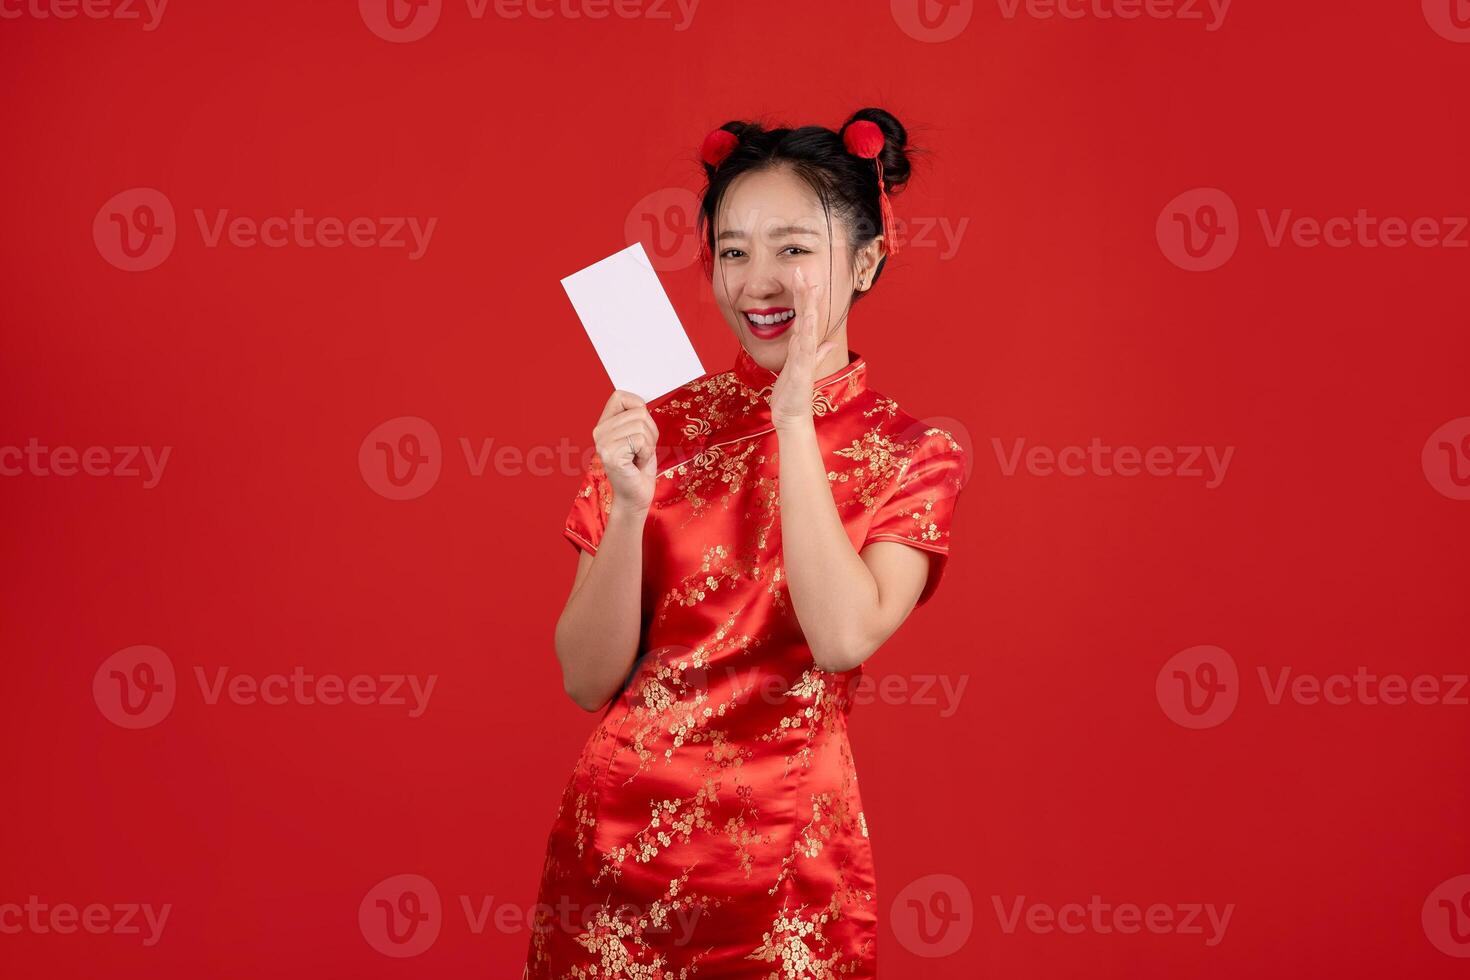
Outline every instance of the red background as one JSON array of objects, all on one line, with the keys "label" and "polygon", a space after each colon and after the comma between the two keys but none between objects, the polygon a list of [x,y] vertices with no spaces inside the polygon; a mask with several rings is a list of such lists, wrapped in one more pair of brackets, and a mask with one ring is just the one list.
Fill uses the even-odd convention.
[{"label": "red background", "polygon": [[[1469,413],[1466,248],[1270,247],[1256,212],[1445,218],[1470,213],[1465,171],[1470,46],[1438,35],[1418,3],[1235,3],[1217,31],[1181,18],[1042,18],[981,2],[958,37],[936,44],[907,34],[886,3],[703,2],[685,31],[660,18],[475,18],[453,1],[422,40],[390,44],[349,3],[170,4],[156,31],[118,19],[0,19],[0,129],[5,135],[0,446],[171,446],[163,478],[5,476],[1,720],[6,789],[0,902],[172,904],[160,943],[119,935],[0,934],[7,977],[519,977],[527,933],[467,927],[458,899],[529,906],[561,787],[594,721],[564,697],[550,638],[576,562],[560,531],[578,476],[470,473],[459,443],[585,448],[610,386],[557,280],[623,246],[630,212],[650,192],[698,185],[694,150],[711,126],[752,115],[835,126],[864,104],[890,108],[932,152],[896,205],[900,217],[969,222],[954,254],[916,245],[897,258],[849,328],[877,388],[917,415],[960,420],[974,456],[943,587],[868,664],[872,674],[967,683],[957,711],[902,701],[858,706],[852,729],[880,882],[885,977],[1463,976],[1468,963],[1434,948],[1419,915],[1434,888],[1470,870],[1469,707],[1269,703],[1256,672],[1463,674],[1470,503],[1437,492],[1419,459],[1432,431]],[[205,703],[193,670],[268,673],[438,675],[429,708]],[[260,217],[437,217],[429,249],[206,247],[193,211]],[[992,444],[1086,445],[1094,436],[1111,445],[1236,447],[1226,479],[1005,474]],[[994,904],[1088,902],[1235,905],[1223,942],[1196,935],[1006,932]],[[446,905],[440,938],[415,959],[382,956],[358,930],[358,905],[376,883],[403,872],[428,877]],[[178,669],[177,704],[161,723],[135,732],[109,722],[91,692],[105,658],[136,643],[158,646]],[[1168,658],[1201,643],[1226,649],[1240,668],[1239,706],[1223,724],[1193,731],[1171,721],[1153,692]],[[1156,219],[1176,194],[1218,187],[1240,208],[1239,250],[1211,273],[1179,269],[1155,238]],[[374,491],[357,462],[367,433],[399,415],[425,418],[442,438],[442,476],[424,496],[395,502]],[[157,269],[123,272],[93,244],[92,221],[113,195],[156,187],[177,211],[177,246]],[[974,915],[957,953],[928,960],[898,938],[901,889],[932,873],[961,879]],[[662,275],[707,370],[728,368],[737,350],[694,263]]]}]

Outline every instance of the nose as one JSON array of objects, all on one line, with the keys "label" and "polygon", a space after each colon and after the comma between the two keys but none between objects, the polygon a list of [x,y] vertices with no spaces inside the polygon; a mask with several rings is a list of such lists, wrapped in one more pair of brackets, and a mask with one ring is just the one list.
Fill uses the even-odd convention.
[{"label": "nose", "polygon": [[773,257],[752,257],[749,272],[744,291],[753,298],[762,299],[781,295],[785,290],[785,285],[780,276],[778,266]]}]

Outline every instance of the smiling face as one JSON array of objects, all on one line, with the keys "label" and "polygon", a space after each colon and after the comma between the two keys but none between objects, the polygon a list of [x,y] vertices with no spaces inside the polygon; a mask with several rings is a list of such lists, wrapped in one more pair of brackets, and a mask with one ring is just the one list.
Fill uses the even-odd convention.
[{"label": "smiling face", "polygon": [[847,361],[846,321],[852,295],[871,284],[872,271],[880,254],[881,238],[854,252],[845,220],[832,213],[829,242],[828,219],[814,190],[786,165],[742,174],[732,182],[722,198],[715,226],[713,292],[722,314],[744,347],[758,364],[778,373],[784,364],[795,312],[794,273],[801,267],[808,282],[829,284],[818,295],[818,343],[830,339],[838,341],[826,365],[818,365],[818,378],[841,368]]}]

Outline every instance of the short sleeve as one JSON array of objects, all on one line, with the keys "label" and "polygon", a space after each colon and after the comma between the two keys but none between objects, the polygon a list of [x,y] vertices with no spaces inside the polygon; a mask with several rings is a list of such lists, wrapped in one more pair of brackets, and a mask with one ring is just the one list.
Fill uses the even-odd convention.
[{"label": "short sleeve", "polygon": [[950,549],[951,527],[959,495],[965,483],[965,451],[946,430],[931,427],[924,432],[913,453],[901,466],[890,491],[880,501],[864,542],[896,541],[931,553],[929,575],[916,605],[923,605],[933,595],[943,575]]},{"label": "short sleeve", "polygon": [[607,524],[613,498],[612,488],[608,480],[600,458],[594,454],[590,463],[584,473],[581,487],[573,499],[565,524],[564,535],[573,546],[595,554]]}]

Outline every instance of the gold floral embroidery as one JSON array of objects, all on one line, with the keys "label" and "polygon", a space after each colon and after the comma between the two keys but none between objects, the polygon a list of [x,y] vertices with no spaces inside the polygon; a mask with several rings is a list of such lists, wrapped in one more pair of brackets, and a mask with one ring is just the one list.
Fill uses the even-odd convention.
[{"label": "gold floral embroidery", "polygon": [[870,417],[882,411],[887,417],[892,418],[895,416],[898,410],[898,405],[895,400],[882,396],[877,396],[872,407],[861,412],[864,417]]},{"label": "gold floral embroidery", "polygon": [[846,447],[835,450],[834,455],[862,464],[844,471],[829,471],[827,475],[830,483],[853,485],[850,499],[859,502],[868,511],[876,509],[885,490],[896,472],[900,474],[912,451],[912,444],[899,441],[879,430],[875,429],[869,431]]},{"label": "gold floral embroidery", "polygon": [[660,601],[657,620],[660,624],[667,618],[671,607],[693,607],[724,586],[726,592],[732,592],[742,579],[757,580],[761,573],[761,566],[757,556],[748,556],[745,561],[730,560],[731,551],[726,545],[716,545],[705,550],[698,570],[683,578],[677,586],[669,590]]},{"label": "gold floral embroidery", "polygon": [[834,793],[821,793],[812,795],[812,817],[796,834],[789,853],[783,858],[779,872],[767,894],[776,895],[784,878],[793,873],[795,862],[800,858],[814,858],[819,855],[825,843],[850,826],[854,820],[849,800]]},{"label": "gold floral embroidery", "polygon": [[749,472],[749,459],[759,446],[753,440],[727,454],[719,454],[714,460],[691,470],[687,464],[673,468],[679,477],[692,477],[683,482],[682,495],[690,505],[688,518],[679,526],[684,527],[702,514],[711,501],[707,494],[713,495],[716,490],[721,490],[720,497],[726,498],[740,490]]},{"label": "gold floral embroidery", "polygon": [[597,498],[596,502],[604,518],[610,515],[613,499],[613,490],[599,459],[594,459],[589,472],[588,481],[579,491],[577,497],[591,501],[596,493]]},{"label": "gold floral embroidery", "polygon": [[754,488],[752,503],[756,512],[747,512],[744,516],[748,518],[756,517],[759,511],[764,511],[766,520],[757,527],[756,546],[763,551],[769,547],[769,536],[777,521],[779,514],[779,484],[774,478],[764,477],[757,477],[753,484]]},{"label": "gold floral embroidery", "polygon": [[[672,879],[663,897],[651,903],[646,912],[631,918],[620,915],[621,909],[599,904],[589,910],[592,914],[583,932],[575,937],[576,942],[597,958],[597,964],[589,967],[577,965],[566,975],[577,980],[694,980],[698,972],[698,964],[705,954],[696,953],[676,971],[644,936],[653,931],[667,934],[671,926],[670,917],[678,912],[696,909],[704,911],[722,904],[709,899],[678,895],[687,883],[689,873],[686,869],[680,877]],[[538,906],[538,927],[544,929],[550,914]]]},{"label": "gold floral embroidery", "polygon": [[916,522],[916,527],[905,536],[915,541],[930,542],[936,542],[940,540],[941,534],[937,524],[929,518],[935,503],[934,499],[924,499],[923,504],[923,510],[911,512],[907,515]]},{"label": "gold floral embroidery", "polygon": [[723,718],[749,691],[735,686],[725,701],[711,705],[709,670],[712,658],[719,657],[727,671],[729,655],[757,646],[761,640],[732,630],[745,607],[733,610],[716,629],[710,641],[692,649],[676,647],[651,652],[630,689],[627,744],[617,751],[632,750],[638,758],[636,770],[623,781],[625,785],[650,766],[657,755],[651,747],[667,741],[662,757],[667,765],[676,750],[686,742],[722,741],[725,735],[722,729],[711,727],[714,719]]},{"label": "gold floral embroidery", "polygon": [[949,450],[953,451],[964,452],[963,447],[956,441],[951,433],[944,429],[936,427],[931,427],[924,430],[923,435],[927,436],[936,434],[941,435],[945,438]]},{"label": "gold floral embroidery", "polygon": [[839,969],[841,950],[837,950],[824,958],[817,950],[828,945],[823,929],[833,918],[826,908],[809,918],[803,918],[799,909],[792,913],[783,906],[772,923],[770,929],[764,932],[762,945],[745,957],[778,966],[780,971],[762,974],[759,980],[839,980],[845,971]]}]

